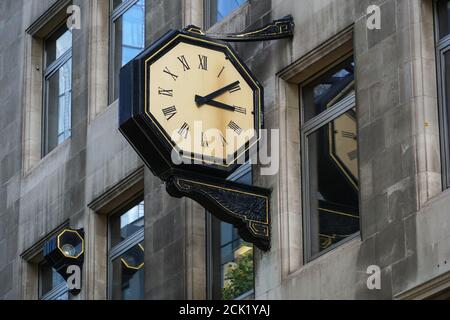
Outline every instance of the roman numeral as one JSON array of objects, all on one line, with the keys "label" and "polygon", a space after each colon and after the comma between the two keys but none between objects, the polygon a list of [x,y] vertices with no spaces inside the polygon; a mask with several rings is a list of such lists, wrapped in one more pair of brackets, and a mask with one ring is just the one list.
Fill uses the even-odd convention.
[{"label": "roman numeral", "polygon": [[354,150],[352,151],[347,154],[349,159],[350,160],[352,161],[356,159],[357,157],[357,150]]},{"label": "roman numeral", "polygon": [[342,131],[342,137],[352,139],[356,139],[356,134],[352,133],[353,132]]},{"label": "roman numeral", "polygon": [[220,133],[221,138],[223,146],[226,146],[228,143],[224,136]]},{"label": "roman numeral", "polygon": [[201,137],[201,146],[204,147],[209,147],[209,143],[207,139],[206,138],[206,134],[205,136],[204,132],[202,132]]},{"label": "roman numeral", "polygon": [[178,131],[178,134],[185,139],[187,139],[190,128],[188,124],[185,122],[182,126]]},{"label": "roman numeral", "polygon": [[184,55],[183,55],[179,57],[178,56],[178,60],[182,63],[183,67],[183,71],[191,70],[190,69],[190,67]]},{"label": "roman numeral", "polygon": [[229,93],[233,93],[241,90],[241,88],[239,84],[236,84],[236,85],[229,89]]},{"label": "roman numeral", "polygon": [[241,113],[243,114],[247,114],[246,108],[234,106],[235,110],[235,112]]},{"label": "roman numeral", "polygon": [[202,55],[198,55],[200,63],[199,62],[199,67],[197,68],[201,69],[206,70],[208,69],[208,60],[207,56]]},{"label": "roman numeral", "polygon": [[162,71],[165,73],[171,76],[175,82],[177,80],[178,76],[170,72],[171,71],[167,68],[169,67],[164,67],[166,68]]},{"label": "roman numeral", "polygon": [[163,95],[171,97],[173,97],[173,90],[169,89],[169,90],[164,89],[160,87],[158,89],[158,93],[159,95]]},{"label": "roman numeral", "polygon": [[225,69],[225,66],[224,66],[219,73],[217,77],[219,78],[222,74]]},{"label": "roman numeral", "polygon": [[242,133],[242,128],[239,127],[234,121],[230,121],[230,124],[229,122],[228,127],[234,131],[239,135]]},{"label": "roman numeral", "polygon": [[177,110],[175,106],[172,106],[162,109],[162,111],[164,115],[168,121],[172,118],[177,114]]}]

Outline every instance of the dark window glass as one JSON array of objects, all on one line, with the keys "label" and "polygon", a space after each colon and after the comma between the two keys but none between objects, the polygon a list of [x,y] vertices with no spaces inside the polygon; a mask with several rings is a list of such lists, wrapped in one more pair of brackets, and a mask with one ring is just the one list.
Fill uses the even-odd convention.
[{"label": "dark window glass", "polygon": [[[211,217],[211,226],[210,233],[212,250],[211,255],[211,263],[210,272],[212,272],[212,283],[210,284],[211,298],[216,299],[228,300],[237,299],[253,299],[254,279],[253,245],[244,241],[239,235],[236,228],[228,223],[222,222],[214,217]],[[252,184],[252,179],[251,172],[240,177],[237,181],[244,184]]]},{"label": "dark window glass", "polygon": [[64,26],[48,38],[45,42],[46,69],[44,73],[45,83],[45,99],[43,123],[43,155],[45,155],[71,136],[71,110],[72,88],[72,61],[71,57],[72,35],[70,31]]},{"label": "dark window glass", "polygon": [[353,108],[308,136],[309,193],[310,225],[310,235],[311,255],[313,256],[359,231],[358,170],[356,123],[356,116]]},{"label": "dark window glass", "polygon": [[39,266],[39,271],[40,299],[57,300],[68,300],[68,293],[66,283],[63,277],[58,273],[44,261]]},{"label": "dark window glass", "polygon": [[439,39],[441,39],[450,34],[450,21],[449,17],[450,9],[450,1],[446,0],[441,0],[437,1],[437,7],[436,5],[438,16],[438,31]]},{"label": "dark window glass", "polygon": [[144,299],[144,203],[143,201],[120,213],[112,216],[110,220],[110,249],[109,253],[110,265],[110,298],[116,300],[135,300]]},{"label": "dark window glass", "polygon": [[112,89],[113,93],[112,100],[116,99],[117,97],[119,85],[119,73],[121,68],[136,56],[144,49],[145,43],[145,0],[139,0],[113,21],[113,41],[114,45],[113,52],[113,78],[112,80],[114,85]]},{"label": "dark window glass", "polygon": [[[355,91],[354,66],[353,57],[336,66],[308,84],[301,87],[301,91],[303,95],[303,111],[304,119],[302,127],[303,155],[303,169],[305,197],[305,244],[307,260],[313,258],[325,250],[360,231],[359,210],[358,142]],[[320,113],[327,112],[327,117],[320,117]]]},{"label": "dark window glass", "polygon": [[326,110],[342,99],[352,91],[354,87],[354,65],[353,60],[348,60],[340,65],[332,69],[316,80],[303,87],[303,98],[305,107],[303,111],[305,123],[322,112]]},{"label": "dark window glass", "polygon": [[440,123],[441,157],[443,175],[443,188],[450,188],[450,128],[449,130],[450,120],[449,104],[450,98],[450,37],[448,37],[450,30],[450,19],[449,15],[450,1],[438,0],[440,1],[436,1],[436,9],[437,15],[436,20],[436,28],[437,42],[436,46],[437,54],[438,95]]},{"label": "dark window glass", "polygon": [[222,20],[228,15],[247,2],[247,0],[206,0],[206,7],[209,8],[209,22],[207,25],[211,26],[216,23]]},{"label": "dark window glass", "polygon": [[137,205],[133,207],[125,212],[117,215],[111,218],[111,246],[114,246],[125,240],[140,230],[144,228],[144,202],[142,202]]},{"label": "dark window glass", "polygon": [[71,49],[72,45],[72,33],[64,26],[53,34],[45,41],[46,53],[46,65],[47,67],[54,62],[70,49]]},{"label": "dark window glass", "polygon": [[144,244],[142,242],[135,245],[112,261],[112,300],[137,300],[144,299]]},{"label": "dark window glass", "polygon": [[112,9],[115,10],[118,6],[126,1],[127,0],[112,0]]},{"label": "dark window glass", "polygon": [[70,58],[66,63],[59,68],[56,72],[47,79],[47,114],[46,116],[47,151],[50,151],[63,142],[71,136],[71,103],[72,87],[71,83],[72,69],[72,61]]}]

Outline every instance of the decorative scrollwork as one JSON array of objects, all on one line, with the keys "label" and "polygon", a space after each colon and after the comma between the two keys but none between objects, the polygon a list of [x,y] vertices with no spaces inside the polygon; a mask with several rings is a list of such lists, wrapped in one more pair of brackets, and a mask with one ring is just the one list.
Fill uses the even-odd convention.
[{"label": "decorative scrollwork", "polygon": [[269,24],[255,30],[238,33],[234,33],[221,35],[221,34],[206,33],[202,31],[199,27],[193,25],[187,26],[184,30],[188,32],[206,36],[212,39],[230,42],[260,41],[274,40],[285,38],[289,38],[293,36],[294,24],[293,17],[289,15],[283,18],[273,21]]},{"label": "decorative scrollwork", "polygon": [[270,190],[252,187],[229,182],[225,185],[221,184],[216,184],[210,181],[205,182],[172,176],[166,182],[166,188],[170,195],[177,197],[181,197],[185,196],[196,201],[217,217],[222,220],[230,223],[237,227],[240,234],[243,239],[254,244],[262,250],[267,251],[270,247],[270,231],[269,200]]}]

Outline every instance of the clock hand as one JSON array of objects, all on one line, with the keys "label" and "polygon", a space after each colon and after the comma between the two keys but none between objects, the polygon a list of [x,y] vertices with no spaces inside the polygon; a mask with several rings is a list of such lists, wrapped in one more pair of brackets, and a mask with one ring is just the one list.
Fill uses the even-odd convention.
[{"label": "clock hand", "polygon": [[204,104],[215,107],[221,108],[226,110],[233,111],[233,112],[237,109],[233,106],[231,106],[218,101],[213,100],[209,100],[204,103]]},{"label": "clock hand", "polygon": [[211,100],[223,93],[230,90],[231,89],[236,86],[241,82],[237,81],[236,81],[208,95],[203,97],[201,96],[196,95],[195,98],[195,102],[200,105],[206,104],[206,102]]}]

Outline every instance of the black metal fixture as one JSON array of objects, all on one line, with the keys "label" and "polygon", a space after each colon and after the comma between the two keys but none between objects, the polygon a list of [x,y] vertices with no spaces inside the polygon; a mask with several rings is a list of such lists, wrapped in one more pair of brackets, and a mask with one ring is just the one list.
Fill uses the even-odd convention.
[{"label": "black metal fixture", "polygon": [[[68,268],[72,266],[77,266],[81,269],[84,259],[85,246],[84,241],[84,233],[83,229],[76,230],[67,228],[62,231],[47,241],[44,245],[43,251],[44,257],[51,267],[54,269],[67,281],[71,275],[70,269],[68,273]],[[80,288],[75,288],[73,289],[69,288],[69,291],[74,295],[79,293]]]}]

